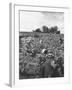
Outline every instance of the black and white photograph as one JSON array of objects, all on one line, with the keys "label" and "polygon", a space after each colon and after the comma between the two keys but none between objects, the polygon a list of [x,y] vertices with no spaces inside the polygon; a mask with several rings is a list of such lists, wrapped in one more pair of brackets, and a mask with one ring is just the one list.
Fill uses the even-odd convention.
[{"label": "black and white photograph", "polygon": [[19,13],[19,78],[20,80],[24,79],[28,79],[43,78],[60,78],[64,77],[64,60],[65,62],[64,57],[64,12],[57,12],[41,11],[28,11],[20,10]]}]

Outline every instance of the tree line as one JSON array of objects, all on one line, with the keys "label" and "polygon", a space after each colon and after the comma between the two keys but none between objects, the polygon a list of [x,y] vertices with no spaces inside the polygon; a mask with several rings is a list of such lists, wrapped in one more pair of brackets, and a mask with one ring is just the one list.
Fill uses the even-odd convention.
[{"label": "tree line", "polygon": [[38,27],[35,31],[34,29],[33,32],[39,32],[48,33],[52,33],[55,34],[53,33],[60,34],[60,29],[58,32],[58,27],[56,26],[49,28],[46,26],[42,26],[42,30],[39,28]]}]

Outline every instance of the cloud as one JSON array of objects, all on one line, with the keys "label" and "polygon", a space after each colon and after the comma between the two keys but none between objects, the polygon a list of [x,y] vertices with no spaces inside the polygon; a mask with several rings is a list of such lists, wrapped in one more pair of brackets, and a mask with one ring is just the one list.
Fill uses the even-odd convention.
[{"label": "cloud", "polygon": [[44,25],[45,25],[49,27],[54,26],[58,26],[60,30],[61,29],[65,29],[63,28],[64,26],[64,13],[58,12],[33,12],[21,11],[20,14],[20,31],[27,31],[25,30],[30,31],[34,29],[39,28],[40,28]]}]

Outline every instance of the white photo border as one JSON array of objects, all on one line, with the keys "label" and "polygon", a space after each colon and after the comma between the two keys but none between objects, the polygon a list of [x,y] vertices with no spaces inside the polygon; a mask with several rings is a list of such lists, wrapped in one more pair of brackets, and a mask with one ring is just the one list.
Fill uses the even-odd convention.
[{"label": "white photo border", "polygon": [[[64,83],[69,83],[70,81],[70,70],[69,66],[70,68],[69,57],[69,34],[68,30],[69,24],[69,17],[68,19],[69,15],[69,8],[65,7],[57,7],[59,8],[55,7],[41,6],[22,5],[16,4],[11,4],[12,16],[12,23],[11,21],[12,25],[12,40],[11,38],[12,42],[12,49],[11,54],[12,52],[12,58],[11,63],[12,65],[10,66],[11,70],[10,77],[11,78],[10,81],[11,79],[10,83],[11,81],[10,85],[13,86],[29,86],[27,85],[31,86],[29,85],[33,86],[31,85],[36,86],[43,85],[54,84],[61,83],[59,84]],[[56,78],[47,78],[41,79],[43,78],[37,79],[27,79],[19,80],[19,38],[20,22],[20,12],[21,10],[26,11],[35,11],[39,12],[37,11],[42,12],[42,11],[47,12],[64,12],[64,77]]]}]

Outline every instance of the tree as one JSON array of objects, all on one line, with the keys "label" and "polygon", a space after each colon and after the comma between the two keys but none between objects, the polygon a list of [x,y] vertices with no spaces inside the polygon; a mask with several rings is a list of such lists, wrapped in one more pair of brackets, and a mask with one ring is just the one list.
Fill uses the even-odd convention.
[{"label": "tree", "polygon": [[48,33],[49,33],[49,30],[47,26],[43,26],[43,28],[42,26],[43,32]]},{"label": "tree", "polygon": [[60,34],[60,31],[57,31],[56,34]]},{"label": "tree", "polygon": [[56,33],[58,29],[58,27],[56,26],[52,27],[50,29],[51,34],[52,33]]},{"label": "tree", "polygon": [[40,28],[38,28],[34,31],[32,32],[41,32]]}]

